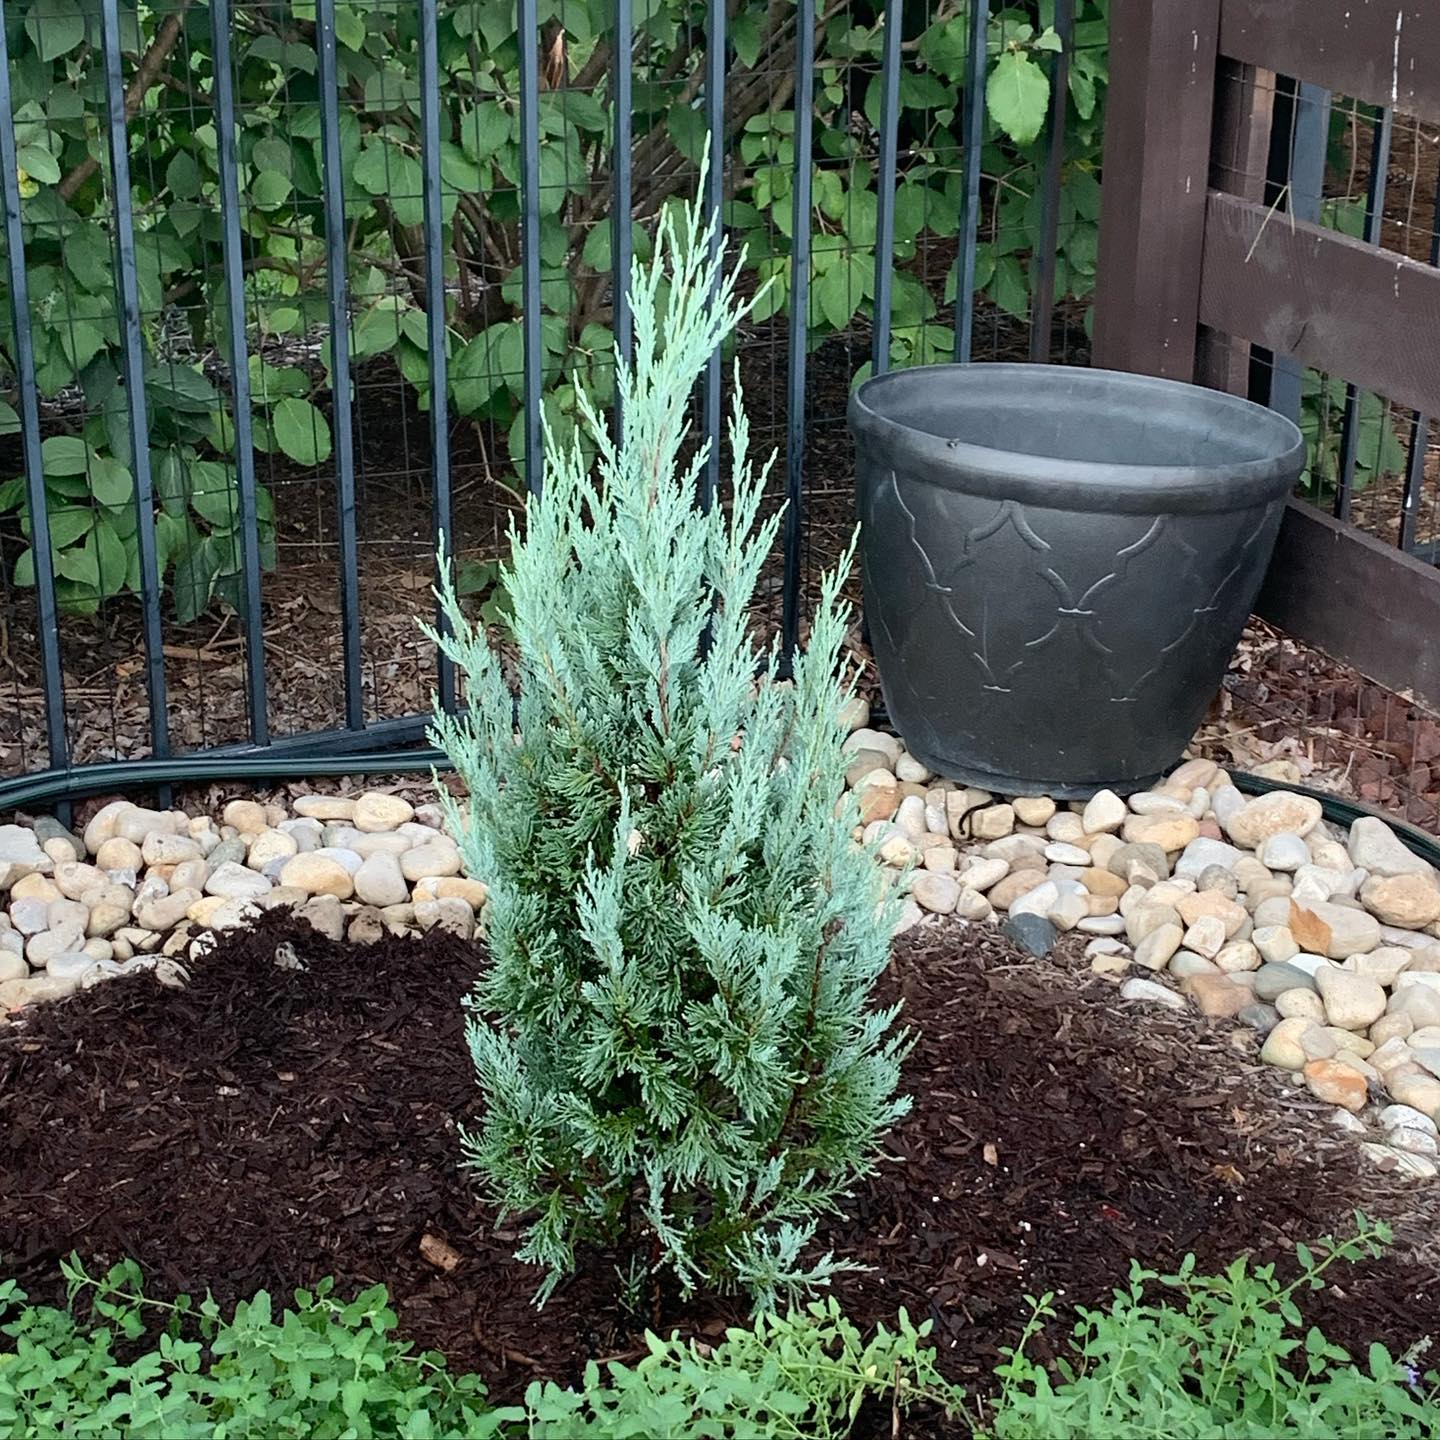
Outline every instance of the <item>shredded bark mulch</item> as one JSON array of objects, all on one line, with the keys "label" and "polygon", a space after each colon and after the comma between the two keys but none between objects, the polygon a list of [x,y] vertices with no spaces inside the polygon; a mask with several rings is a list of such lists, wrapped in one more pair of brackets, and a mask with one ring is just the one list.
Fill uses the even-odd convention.
[{"label": "shredded bark mulch", "polygon": [[[594,1255],[541,1313],[530,1304],[539,1276],[511,1259],[515,1230],[500,1230],[458,1164],[457,1130],[479,1114],[459,1003],[484,961],[484,950],[442,935],[342,948],[274,916],[253,932],[229,936],[181,992],[137,976],[39,1010],[0,1036],[0,1262],[35,1298],[61,1299],[57,1260],[75,1249],[93,1266],[133,1255],[156,1294],[211,1290],[224,1305],[263,1287],[280,1296],[330,1274],[344,1293],[381,1281],[391,1289],[407,1332],[512,1397],[537,1375],[573,1379],[586,1359],[631,1355],[648,1320],[622,1311],[616,1256]],[[900,992],[919,1039],[906,1071],[915,1109],[888,1143],[889,1160],[824,1236],[826,1245],[873,1267],[837,1287],[858,1321],[892,1317],[898,1305],[935,1320],[942,1367],[955,1379],[979,1387],[1002,1346],[1015,1341],[1029,1311],[1024,1296],[1054,1290],[1062,1306],[1102,1303],[1127,1276],[1130,1256],[1163,1271],[1192,1251],[1213,1267],[1244,1251],[1287,1264],[1293,1243],[1346,1227],[1355,1206],[1397,1223],[1398,1244],[1383,1260],[1344,1271],[1307,1309],[1334,1340],[1360,1350],[1377,1338],[1399,1353],[1425,1334],[1440,1335],[1440,1273],[1433,1247],[1435,1192],[1359,1169],[1355,1149],[1280,1077],[1193,1016],[1130,1011],[1071,959],[1034,962],[994,933],[953,925],[913,932],[899,943],[886,990]],[[662,1315],[665,1324],[708,1335],[742,1316],[736,1303],[709,1300]],[[276,949],[288,943],[307,969],[277,968]]]}]

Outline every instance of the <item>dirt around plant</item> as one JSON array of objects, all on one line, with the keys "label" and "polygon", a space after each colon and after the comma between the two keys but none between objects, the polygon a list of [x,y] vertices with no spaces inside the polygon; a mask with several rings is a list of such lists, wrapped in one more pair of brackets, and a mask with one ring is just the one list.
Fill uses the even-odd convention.
[{"label": "dirt around plant", "polygon": [[[224,1305],[263,1286],[281,1296],[330,1274],[344,1293],[380,1281],[390,1287],[407,1333],[512,1397],[537,1375],[573,1380],[586,1359],[632,1355],[646,1320],[621,1310],[616,1256],[594,1255],[541,1313],[529,1303],[539,1275],[511,1260],[515,1230],[500,1228],[458,1166],[458,1129],[478,1119],[478,1097],[463,1037],[461,1000],[484,961],[483,950],[439,934],[364,948],[333,945],[277,916],[256,930],[228,937],[185,990],[165,990],[147,977],[119,980],[38,1012],[0,1035],[0,1267],[37,1298],[62,1299],[56,1262],[75,1249],[93,1266],[135,1256],[156,1294],[211,1290]],[[1435,1194],[1359,1168],[1350,1140],[1326,1128],[1323,1114],[1203,1020],[1122,1009],[1114,991],[1068,959],[1040,963],[1018,954],[995,932],[949,926],[912,933],[899,943],[886,990],[900,993],[919,1038],[905,1075],[916,1105],[889,1143],[887,1164],[858,1191],[824,1243],[873,1267],[838,1287],[855,1318],[933,1317],[942,1369],[975,1388],[1025,1323],[1025,1294],[1054,1290],[1063,1305],[1103,1303],[1135,1257],[1151,1267],[1172,1268],[1189,1249],[1213,1267],[1244,1251],[1286,1263],[1293,1243],[1344,1226],[1354,1206],[1393,1220],[1400,1238],[1387,1258],[1340,1274],[1308,1311],[1337,1341],[1358,1349],[1379,1338],[1399,1353],[1424,1334],[1440,1336],[1440,1275],[1434,1248]],[[743,1316],[737,1303],[706,1300],[661,1316],[683,1330],[712,1335]],[[306,969],[276,967],[287,943]],[[1040,1340],[1053,1351],[1063,1328]]]}]

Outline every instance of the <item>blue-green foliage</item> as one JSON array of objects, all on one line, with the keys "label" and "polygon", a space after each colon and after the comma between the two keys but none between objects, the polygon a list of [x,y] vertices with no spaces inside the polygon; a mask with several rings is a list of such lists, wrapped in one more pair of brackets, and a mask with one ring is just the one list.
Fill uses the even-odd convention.
[{"label": "blue-green foliage", "polygon": [[870,993],[887,960],[891,915],[872,861],[852,843],[843,783],[840,573],[828,576],[791,684],[749,637],[749,607],[779,519],[757,520],[767,466],[752,465],[739,391],[729,427],[730,491],[708,512],[696,503],[706,448],[687,448],[687,403],[708,358],[749,310],[694,207],[664,215],[652,259],[633,273],[634,362],[619,375],[624,441],[586,403],[583,418],[599,462],[592,468],[578,441],[548,443],[544,494],[532,501],[503,577],[518,660],[518,704],[485,635],[444,595],[454,633],[439,641],[467,680],[468,711],[436,717],[433,733],[470,789],[466,810],[452,814],[470,872],[491,887],[490,962],[476,990],[469,1036],[488,1113],[465,1150],[496,1200],[529,1224],[521,1254],[550,1271],[543,1293],[574,1266],[577,1243],[620,1242],[688,1289],[737,1282],[763,1307],[829,1276],[841,1262],[801,1258],[820,1217],[873,1162],[881,1135],[907,1108],[895,1095],[904,1040]]}]

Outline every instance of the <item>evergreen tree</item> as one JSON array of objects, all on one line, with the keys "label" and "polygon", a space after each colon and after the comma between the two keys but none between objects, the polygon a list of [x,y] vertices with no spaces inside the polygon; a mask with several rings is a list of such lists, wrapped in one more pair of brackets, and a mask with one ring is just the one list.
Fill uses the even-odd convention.
[{"label": "evergreen tree", "polygon": [[687,402],[708,358],[750,310],[695,207],[664,214],[651,261],[633,271],[634,361],[619,372],[623,441],[587,404],[584,419],[599,458],[592,471],[577,446],[547,445],[544,493],[532,499],[505,574],[519,659],[517,701],[481,628],[468,624],[451,589],[441,595],[454,633],[438,640],[466,678],[467,711],[435,717],[433,735],[468,786],[468,802],[450,806],[470,873],[490,886],[489,965],[470,1001],[468,1036],[487,1110],[479,1130],[463,1136],[464,1153],[501,1207],[528,1220],[521,1257],[548,1268],[542,1300],[574,1265],[577,1243],[625,1244],[648,1274],[670,1271],[682,1287],[741,1285],[762,1309],[825,1280],[846,1262],[804,1254],[822,1216],[875,1162],[882,1134],[909,1106],[896,1092],[905,1037],[871,993],[886,962],[893,915],[877,866],[850,838],[856,815],[844,790],[840,706],[854,682],[838,669],[845,622],[838,571],[825,577],[806,649],[782,683],[775,649],[756,649],[746,614],[779,520],[758,520],[768,465],[752,465],[739,386],[728,429],[733,460],[730,502],[705,511],[695,502],[705,448],[685,462]]}]

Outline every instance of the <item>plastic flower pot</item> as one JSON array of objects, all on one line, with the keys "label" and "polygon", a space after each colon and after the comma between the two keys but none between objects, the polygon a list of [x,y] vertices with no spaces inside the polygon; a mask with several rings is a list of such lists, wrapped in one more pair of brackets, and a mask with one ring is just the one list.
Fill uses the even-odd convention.
[{"label": "plastic flower pot", "polygon": [[1304,464],[1305,446],[1297,426],[1275,413],[1224,393],[1132,374],[1053,365],[931,366],[893,372],[864,383],[851,396],[848,421],[856,444],[866,615],[887,709],[912,754],[943,776],[1003,793],[1083,798],[1104,786],[1125,794],[1155,782],[1178,758],[1213,698],[1265,574],[1284,507]]}]

